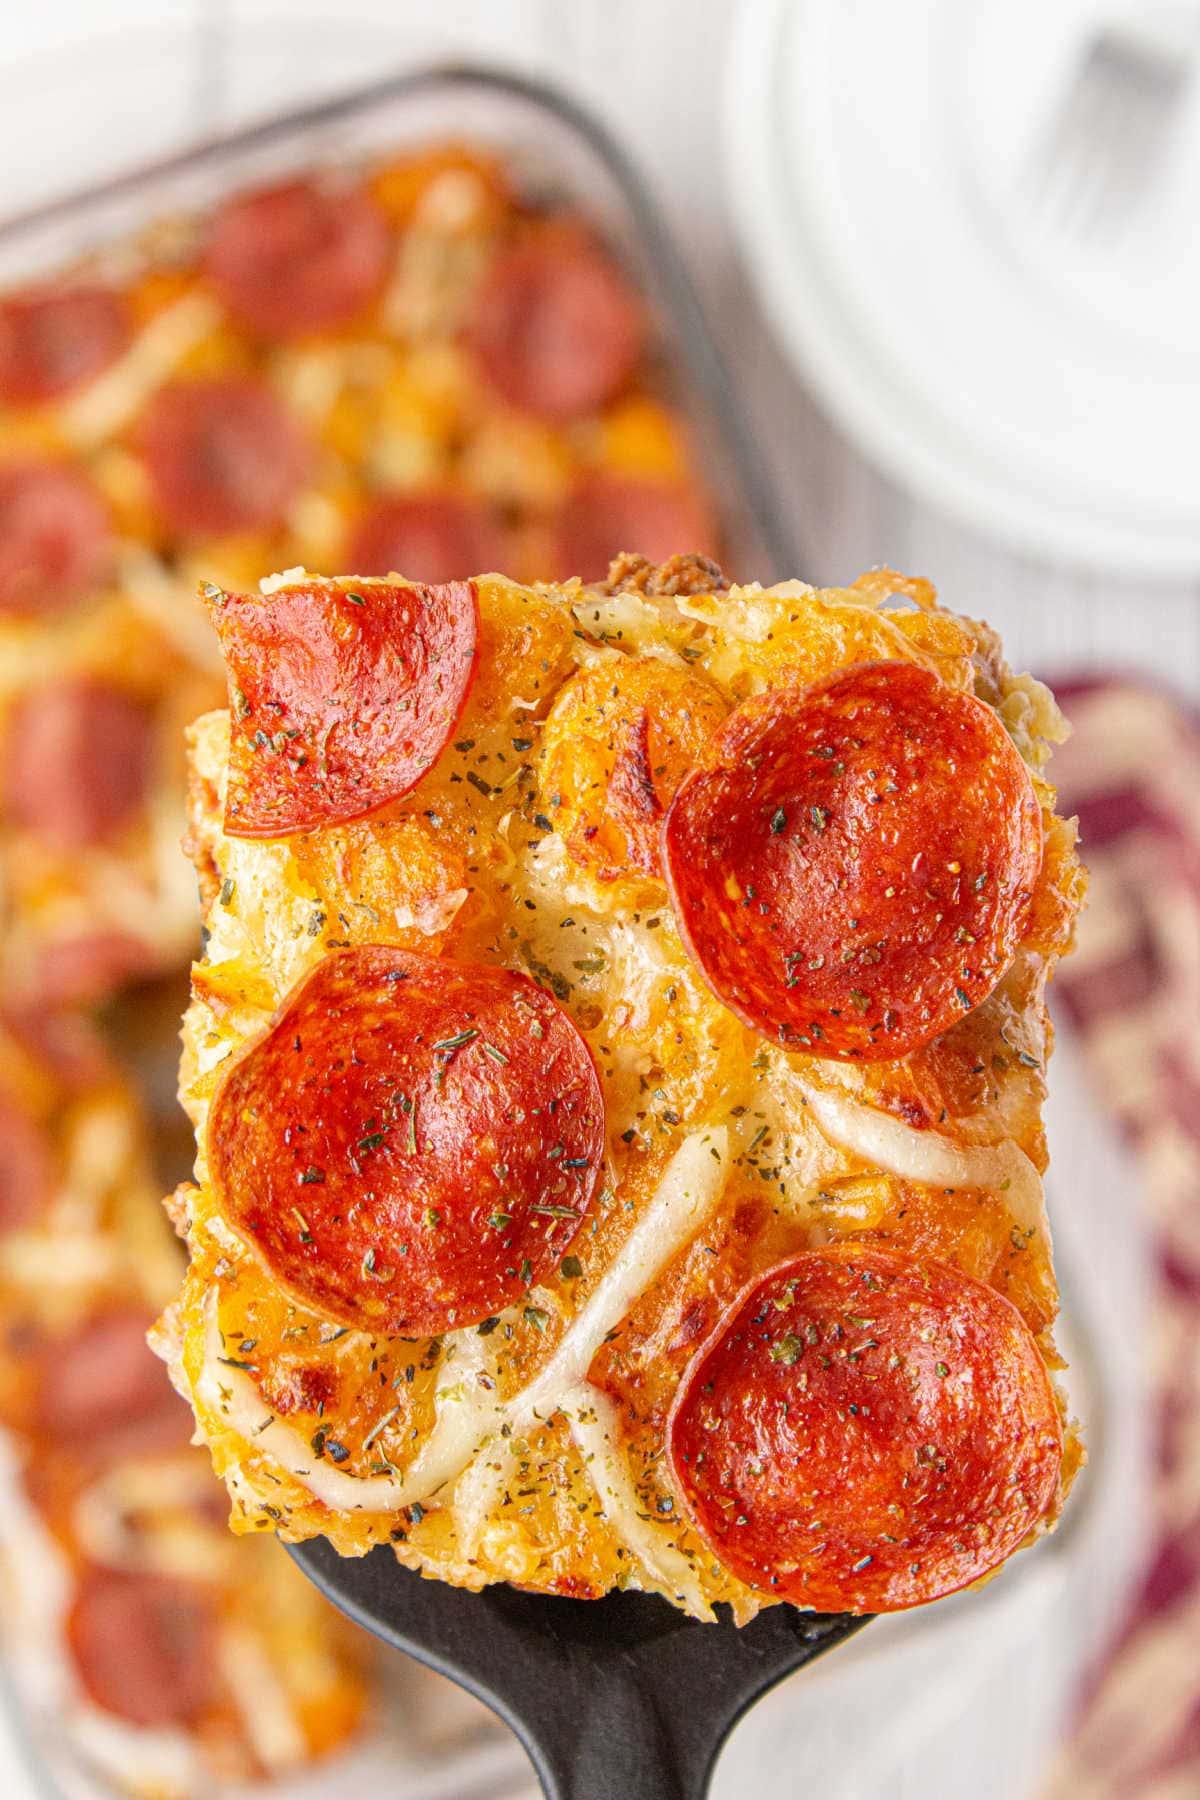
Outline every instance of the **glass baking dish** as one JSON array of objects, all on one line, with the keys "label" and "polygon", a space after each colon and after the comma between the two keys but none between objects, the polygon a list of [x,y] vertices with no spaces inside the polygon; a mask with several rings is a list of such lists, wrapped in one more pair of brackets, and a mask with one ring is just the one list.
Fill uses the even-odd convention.
[{"label": "glass baking dish", "polygon": [[[727,567],[739,579],[771,582],[805,566],[773,491],[678,250],[641,178],[612,138],[574,103],[530,80],[475,67],[449,66],[409,73],[232,133],[0,222],[0,287],[40,277],[134,239],[157,219],[207,212],[227,194],[302,168],[369,162],[386,153],[451,138],[500,151],[522,188],[551,195],[591,218],[646,297],[669,398],[688,428],[702,478],[717,502]],[[514,1742],[460,1732],[459,1745],[434,1754],[403,1726],[403,1715],[430,1698],[400,1674],[385,1684],[380,1709],[394,1716],[345,1755],[268,1789],[283,1800],[332,1800],[400,1787],[413,1800],[508,1794],[528,1786],[530,1772]],[[48,1710],[35,1707],[26,1729],[44,1783],[65,1800],[97,1800],[111,1790],[71,1758]],[[116,1027],[136,1065],[151,1112],[162,1118],[173,1104],[175,1033],[181,999],[165,1032],[129,1033],[128,1019]],[[0,1690],[9,1704],[20,1683],[4,1680]]]},{"label": "glass baking dish", "polygon": [[452,137],[502,151],[523,186],[544,189],[593,218],[648,300],[662,364],[671,373],[671,398],[689,425],[702,473],[718,504],[728,569],[737,579],[771,581],[788,577],[805,563],[769,480],[676,244],[649,190],[613,137],[576,103],[533,80],[485,68],[452,65],[407,73],[222,137],[0,222],[0,286],[45,273],[134,236],[155,218],[206,211],[230,192],[303,168],[369,160],[382,152]]}]

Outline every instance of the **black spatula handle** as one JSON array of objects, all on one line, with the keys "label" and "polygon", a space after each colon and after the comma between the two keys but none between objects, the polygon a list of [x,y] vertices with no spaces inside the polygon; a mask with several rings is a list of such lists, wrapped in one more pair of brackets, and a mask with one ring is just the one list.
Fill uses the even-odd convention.
[{"label": "black spatula handle", "polygon": [[[570,1620],[549,1625],[556,1638],[562,1678],[548,1694],[538,1678],[523,1684],[517,1728],[533,1757],[548,1800],[703,1800],[718,1753],[737,1720],[765,1690],[855,1629],[861,1620],[815,1618],[787,1608],[775,1608],[741,1631],[726,1623],[703,1626],[683,1619],[662,1601],[630,1593],[597,1603],[570,1603]],[[578,1639],[572,1629],[580,1606],[585,1607]],[[603,1609],[603,1629],[597,1630],[596,1607]]]},{"label": "black spatula handle", "polygon": [[470,1689],[511,1725],[531,1755],[548,1800],[702,1800],[719,1749],[738,1718],[767,1688],[857,1630],[864,1619],[800,1613],[786,1606],[773,1606],[740,1631],[730,1623],[699,1625],[657,1597],[627,1592],[591,1602],[552,1598],[497,1586],[474,1595],[401,1569],[386,1548],[361,1559],[341,1559],[323,1540],[291,1550],[310,1577],[347,1615],[404,1651]]}]

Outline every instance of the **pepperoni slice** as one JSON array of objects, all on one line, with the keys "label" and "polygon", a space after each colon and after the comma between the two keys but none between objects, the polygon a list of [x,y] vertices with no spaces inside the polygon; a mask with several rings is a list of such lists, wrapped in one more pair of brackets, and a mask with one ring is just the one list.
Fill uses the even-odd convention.
[{"label": "pepperoni slice", "polygon": [[720,1000],[753,1028],[817,1056],[879,1060],[903,1057],[935,1037],[991,992],[1016,952],[1042,856],[1040,811],[1030,775],[994,711],[911,663],[857,664],[809,687],[760,695],[737,710],[714,740],[710,760],[680,786],[664,827],[664,857],[675,913],[686,944]]},{"label": "pepperoni slice", "polygon": [[105,1711],[144,1728],[187,1725],[217,1700],[216,1624],[211,1604],[200,1589],[182,1580],[158,1574],[104,1569],[92,1566],[82,1572],[66,1621],[66,1634],[81,1683],[91,1700]]},{"label": "pepperoni slice", "polygon": [[431,493],[387,496],[375,502],[359,522],[351,538],[344,564],[358,574],[382,576],[395,572],[422,583],[442,584],[466,579],[486,571],[503,569],[508,559],[502,526],[481,505],[451,494]]},{"label": "pepperoni slice", "polygon": [[216,1091],[208,1132],[209,1157],[222,1206],[282,1282],[319,1309],[350,1326],[419,1336],[472,1324],[521,1299],[552,1272],[579,1228],[597,1183],[605,1141],[603,1101],[597,1072],[585,1040],[548,994],[523,974],[369,945],[329,955],[291,994],[275,1023],[239,1060]]},{"label": "pepperoni slice", "polygon": [[103,841],[130,821],[145,797],[150,771],[153,724],[147,711],[130,696],[101,681],[80,677],[27,691],[14,707],[7,726],[3,775],[3,800],[9,820],[63,850],[77,850]]},{"label": "pepperoni slice", "polygon": [[40,289],[14,295],[0,302],[0,401],[12,405],[30,405],[58,398],[93,378],[114,362],[130,341],[130,322],[122,295],[101,285],[79,285],[72,288]]},{"label": "pepperoni slice", "polygon": [[250,375],[179,380],[163,387],[151,401],[140,423],[138,440],[157,505],[170,529],[185,537],[209,537],[274,530],[280,526],[307,473],[310,452],[298,424],[265,382]]},{"label": "pepperoni slice", "polygon": [[358,317],[377,295],[386,277],[391,249],[385,214],[365,191],[324,189],[307,180],[296,180],[230,199],[219,211],[212,225],[205,256],[206,273],[226,307],[243,326],[267,338],[287,338],[336,328]]},{"label": "pepperoni slice", "polygon": [[445,747],[465,704],[474,669],[478,616],[474,586],[465,582],[436,586],[341,585],[317,581],[279,589],[268,595],[223,595],[213,603],[213,615],[229,673],[231,736],[225,824],[231,836],[273,839],[365,815],[411,790]]},{"label": "pepperoni slice", "polygon": [[991,1288],[945,1265],[844,1244],[802,1254],[755,1278],[690,1364],[668,1420],[669,1464],[697,1529],[725,1566],[750,1585],[817,1612],[885,1612],[928,1602],[978,1580],[1005,1560],[1053,1505],[1062,1454],[1062,1423],[1036,1341],[1014,1307]]},{"label": "pepperoni slice", "polygon": [[173,1390],[165,1368],[145,1340],[153,1317],[133,1308],[117,1308],[90,1318],[70,1335],[47,1344],[42,1352],[36,1419],[41,1432],[97,1460],[169,1450],[189,1442],[192,1422],[186,1405]]},{"label": "pepperoni slice", "polygon": [[0,1095],[0,1232],[20,1229],[37,1219],[51,1199],[53,1183],[53,1162],[46,1135],[36,1122]]},{"label": "pepperoni slice", "polygon": [[110,517],[99,495],[84,475],[65,464],[45,459],[12,463],[0,468],[0,614],[35,616],[58,612],[104,581],[110,570],[113,545]]},{"label": "pepperoni slice", "polygon": [[517,245],[496,258],[481,284],[469,339],[489,383],[513,406],[552,420],[567,420],[599,409],[627,385],[639,360],[645,336],[645,318],[639,301],[610,261],[578,231],[555,230]]},{"label": "pepperoni slice", "polygon": [[691,487],[682,483],[598,473],[580,483],[566,503],[557,526],[557,557],[561,580],[577,575],[589,583],[604,580],[611,562],[623,552],[638,552],[654,565],[679,554],[693,552],[707,556],[716,554],[717,534],[712,515],[704,499]]}]

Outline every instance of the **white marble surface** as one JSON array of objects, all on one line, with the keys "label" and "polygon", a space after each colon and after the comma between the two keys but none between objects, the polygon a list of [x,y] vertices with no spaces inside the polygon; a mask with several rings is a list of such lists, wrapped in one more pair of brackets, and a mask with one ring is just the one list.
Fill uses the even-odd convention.
[{"label": "white marble surface", "polygon": [[[1200,696],[1200,584],[1165,589],[1116,583],[1101,570],[1055,570],[1008,554],[913,502],[870,469],[807,398],[771,342],[734,256],[721,164],[719,102],[735,0],[395,0],[58,0],[54,6],[11,0],[0,13],[0,211],[248,118],[413,63],[465,53],[553,78],[591,104],[635,151],[675,224],[783,495],[810,550],[804,576],[832,582],[879,562],[933,577],[951,605],[988,618],[1002,630],[1015,660],[1051,678],[1070,669],[1135,667]],[[878,1625],[846,1653],[770,1698],[736,1735],[716,1778],[717,1799],[789,1800],[818,1791],[829,1800],[1013,1800],[1030,1791],[1040,1746],[1063,1704],[1064,1676],[1120,1587],[1104,1537],[1115,1499],[1111,1480],[1100,1479],[1075,1531],[1031,1573],[921,1619]],[[1120,1164],[1068,1055],[1054,1111],[1055,1141],[1072,1186],[1059,1185],[1060,1227],[1064,1256],[1086,1272],[1083,1313],[1131,1322],[1141,1309],[1138,1249],[1125,1207],[1109,1206],[1097,1233],[1092,1199],[1120,1188]],[[120,40],[131,65],[148,73],[115,104],[88,77],[87,43],[97,35]],[[1109,1391],[1106,1452],[1138,1431],[1136,1396]],[[21,1800],[34,1792],[12,1749],[0,1745],[0,1793]],[[164,33],[173,47],[163,72]]]}]

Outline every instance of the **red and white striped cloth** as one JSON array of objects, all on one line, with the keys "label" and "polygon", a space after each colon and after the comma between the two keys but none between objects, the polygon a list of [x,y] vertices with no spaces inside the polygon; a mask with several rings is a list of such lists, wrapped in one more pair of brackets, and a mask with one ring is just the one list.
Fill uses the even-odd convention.
[{"label": "red and white striped cloth", "polygon": [[1043,1800],[1191,1800],[1200,1795],[1200,718],[1162,691],[1121,680],[1056,683],[1056,694],[1075,729],[1052,765],[1063,813],[1077,812],[1092,888],[1077,951],[1054,982],[1054,1009],[1061,1025],[1078,1033],[1102,1103],[1133,1144],[1144,1178],[1145,1227],[1154,1244],[1153,1328],[1147,1341],[1124,1349],[1144,1360],[1144,1390],[1155,1414],[1151,1525],[1143,1569],[1122,1627],[1085,1684],[1074,1725],[1043,1789]]}]

